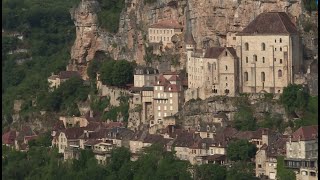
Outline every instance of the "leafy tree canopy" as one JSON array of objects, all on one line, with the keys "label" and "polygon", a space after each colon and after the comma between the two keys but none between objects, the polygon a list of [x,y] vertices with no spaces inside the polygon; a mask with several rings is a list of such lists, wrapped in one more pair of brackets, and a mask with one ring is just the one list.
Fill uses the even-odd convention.
[{"label": "leafy tree canopy", "polygon": [[257,149],[255,145],[251,143],[246,140],[237,140],[230,143],[229,144],[227,148],[227,157],[232,161],[248,161],[255,156]]}]

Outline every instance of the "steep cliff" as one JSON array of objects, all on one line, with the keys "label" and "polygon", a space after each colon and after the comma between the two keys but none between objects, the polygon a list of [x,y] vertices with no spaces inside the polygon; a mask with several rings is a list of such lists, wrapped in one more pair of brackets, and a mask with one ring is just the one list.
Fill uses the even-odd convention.
[{"label": "steep cliff", "polygon": [[[199,48],[202,48],[209,40],[218,41],[223,46],[226,42],[226,38],[227,32],[238,32],[242,29],[261,12],[272,11],[287,11],[294,19],[299,17],[302,12],[301,5],[301,0],[294,1],[284,0],[186,0],[159,0],[155,3],[151,4],[145,4],[143,0],[126,0],[126,5],[121,14],[118,33],[113,35],[98,27],[97,13],[100,10],[98,0],[82,0],[78,7],[70,11],[76,27],[76,39],[71,52],[71,58],[68,69],[73,70],[79,70],[85,79],[87,78],[86,71],[87,63],[91,61],[97,52],[102,52],[110,54],[115,59],[126,59],[130,61],[134,60],[139,64],[144,64],[145,47],[147,46],[147,27],[161,19],[166,19],[170,18],[176,20],[185,27],[185,33],[187,29],[191,31]],[[186,58],[183,54],[183,49],[171,51],[180,54],[180,61]],[[179,47],[184,47],[183,38],[178,39]]]}]

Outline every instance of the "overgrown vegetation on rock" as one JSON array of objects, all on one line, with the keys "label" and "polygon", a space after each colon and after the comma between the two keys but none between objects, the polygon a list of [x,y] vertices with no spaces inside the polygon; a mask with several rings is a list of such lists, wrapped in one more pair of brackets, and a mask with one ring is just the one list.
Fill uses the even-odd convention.
[{"label": "overgrown vegetation on rock", "polygon": [[120,15],[122,11],[122,10],[125,6],[125,0],[98,0],[98,1],[100,4],[101,11],[98,14],[99,26],[107,30],[112,33],[116,33],[117,32],[119,27]]}]

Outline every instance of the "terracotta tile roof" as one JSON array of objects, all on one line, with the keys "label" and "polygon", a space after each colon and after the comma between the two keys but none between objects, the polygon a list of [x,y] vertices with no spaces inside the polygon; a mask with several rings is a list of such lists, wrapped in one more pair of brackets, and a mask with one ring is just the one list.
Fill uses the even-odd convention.
[{"label": "terracotta tile roof", "polygon": [[172,81],[180,81],[182,80],[178,77],[180,76],[174,75],[173,75],[167,80]]},{"label": "terracotta tile roof", "polygon": [[299,141],[299,138],[301,141],[305,141],[314,140],[318,138],[318,125],[313,125],[315,126],[307,126],[301,127],[292,134],[292,138],[291,141]]},{"label": "terracotta tile roof", "polygon": [[89,121],[99,121],[101,118],[102,114],[99,112],[93,112],[93,117],[90,117],[90,111],[89,111],[83,116]]},{"label": "terracotta tile roof", "polygon": [[262,13],[260,14],[251,22],[249,24],[246,28],[244,28],[242,32],[238,33],[238,35],[263,34],[294,34],[298,33],[296,26],[293,24],[288,15],[284,12],[265,12],[267,13]]},{"label": "terracotta tile roof", "polygon": [[84,132],[84,128],[76,127],[71,127],[73,128],[69,128],[65,130],[64,131],[65,134],[67,139],[69,140],[72,139],[79,139],[80,137]]},{"label": "terracotta tile roof", "polygon": [[267,156],[270,157],[276,157],[280,155],[284,156],[285,154],[286,156],[286,143],[288,139],[288,136],[283,135],[279,135],[274,141],[273,140],[269,146],[268,147],[265,143],[261,148],[261,150],[266,150]]},{"label": "terracotta tile roof", "polygon": [[152,28],[158,28],[173,29],[180,29],[184,27],[177,22],[179,21],[173,20],[161,20],[163,21],[159,21],[159,22],[154,24],[149,27]]},{"label": "terracotta tile roof", "polygon": [[114,139],[121,139],[119,140],[125,139],[129,139],[127,140],[131,139],[134,134],[135,133],[131,130],[126,128],[120,127],[121,128],[117,127],[116,128],[108,129],[108,131],[107,138]]},{"label": "terracotta tile roof", "polygon": [[78,71],[61,71],[58,76],[59,76],[60,79],[68,79],[75,76],[77,77],[81,77],[81,76]]},{"label": "terracotta tile roof", "polygon": [[141,130],[134,132],[134,133],[131,138],[130,140],[133,141],[143,141],[143,140],[147,135],[148,134],[147,131],[142,131]]},{"label": "terracotta tile roof", "polygon": [[11,130],[8,132],[3,134],[2,137],[2,144],[14,145],[14,144],[16,137],[16,132],[15,130]]}]

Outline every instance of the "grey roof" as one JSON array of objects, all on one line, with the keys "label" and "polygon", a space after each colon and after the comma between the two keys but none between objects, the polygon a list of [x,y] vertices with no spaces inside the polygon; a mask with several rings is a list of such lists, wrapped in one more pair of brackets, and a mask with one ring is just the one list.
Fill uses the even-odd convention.
[{"label": "grey roof", "polygon": [[262,13],[260,14],[251,22],[249,24],[246,28],[244,28],[242,32],[238,33],[238,35],[262,34],[294,34],[298,33],[296,26],[292,23],[288,15],[284,12],[265,12],[267,13]]}]

